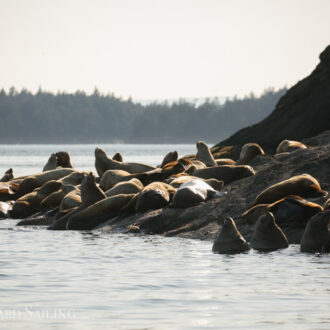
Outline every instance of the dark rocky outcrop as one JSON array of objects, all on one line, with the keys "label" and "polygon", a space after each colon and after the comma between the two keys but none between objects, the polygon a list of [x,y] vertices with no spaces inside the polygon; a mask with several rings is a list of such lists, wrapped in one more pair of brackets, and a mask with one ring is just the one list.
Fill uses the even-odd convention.
[{"label": "dark rocky outcrop", "polygon": [[241,148],[245,143],[254,142],[260,144],[267,153],[274,153],[277,146],[283,139],[297,140],[318,135],[322,132],[330,129],[330,45],[320,55],[320,62],[312,73],[292,87],[287,92],[279,101],[276,106],[274,111],[264,120],[252,126],[242,129],[227,139],[221,142],[212,148],[212,153],[219,155],[222,153],[221,157],[225,157],[238,159]]}]

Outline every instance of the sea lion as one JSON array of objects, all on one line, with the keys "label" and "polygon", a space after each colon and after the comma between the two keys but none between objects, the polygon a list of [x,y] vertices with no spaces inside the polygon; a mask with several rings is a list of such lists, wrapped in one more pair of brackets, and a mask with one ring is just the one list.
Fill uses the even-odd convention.
[{"label": "sea lion", "polygon": [[103,173],[108,170],[122,170],[126,171],[130,173],[140,173],[148,171],[155,169],[155,167],[148,165],[139,163],[129,162],[119,162],[108,157],[108,156],[104,150],[100,148],[96,148],[95,151],[95,167],[99,176],[102,177]]},{"label": "sea lion", "polygon": [[215,166],[217,165],[211,152],[209,148],[206,143],[202,141],[198,141],[196,144],[197,149],[196,158],[197,160],[201,161],[207,165],[208,166]]},{"label": "sea lion", "polygon": [[194,179],[180,185],[179,189],[176,192],[173,197],[171,204],[173,207],[180,208],[186,208],[198,204],[207,200],[214,197],[219,197],[226,193],[222,192],[219,192],[215,190],[209,185],[204,181],[200,179]]},{"label": "sea lion", "polygon": [[62,189],[64,193],[66,193],[61,202],[59,207],[59,211],[63,211],[75,208],[81,205],[82,202],[81,197],[81,190],[73,186],[67,185],[69,186],[63,186]]},{"label": "sea lion", "polygon": [[56,169],[58,165],[57,164],[57,158],[55,153],[52,153],[44,167],[43,166],[42,172],[48,171],[51,170]]},{"label": "sea lion", "polygon": [[39,173],[29,176],[22,180],[22,181],[19,185],[19,187],[17,193],[20,197],[28,193],[41,186],[48,181],[53,180],[57,180],[70,174],[76,170],[69,168],[58,168],[60,169],[56,169],[43,172]]},{"label": "sea lion", "polygon": [[309,253],[323,252],[330,253],[330,234],[328,226],[330,219],[330,210],[318,213],[311,218],[308,222],[301,240],[300,251],[303,252],[311,252]]},{"label": "sea lion", "polygon": [[92,229],[111,218],[117,216],[122,208],[131,200],[134,194],[120,194],[99,201],[80,211],[75,213],[69,217],[66,228],[69,230],[88,230]]},{"label": "sea lion", "polygon": [[0,219],[3,219],[8,218],[9,212],[12,208],[12,205],[10,203],[2,202],[0,200]]},{"label": "sea lion", "polygon": [[315,178],[308,174],[303,174],[301,175],[294,176],[288,179],[275,184],[267,188],[263,191],[256,197],[255,204],[269,204],[279,200],[289,195],[297,195],[303,197],[317,196],[326,194],[321,188],[318,182]]},{"label": "sea lion", "polygon": [[181,184],[190,181],[194,179],[197,179],[202,180],[208,184],[214,189],[219,191],[223,188],[224,184],[224,182],[216,179],[204,179],[192,176],[186,175],[178,177],[170,177],[168,181],[166,182],[175,188],[179,188]]},{"label": "sea lion", "polygon": [[272,213],[267,212],[259,218],[256,223],[254,229],[251,240],[251,244],[252,248],[261,251],[272,251],[283,248],[287,248],[289,245],[288,241],[285,235],[280,228],[276,225],[274,217]]},{"label": "sea lion", "polygon": [[14,178],[13,173],[13,169],[11,168],[7,170],[4,175],[0,180],[0,182],[7,182],[12,179]]},{"label": "sea lion", "polygon": [[16,200],[18,196],[17,195],[17,191],[19,187],[19,185],[10,181],[6,182],[0,182],[0,201],[1,201],[5,202],[11,200]]},{"label": "sea lion", "polygon": [[[116,183],[121,182],[123,177],[130,176],[130,173],[126,171],[120,170],[108,170],[103,173],[103,174],[100,181],[100,187],[103,191],[107,191],[113,187]],[[130,180],[131,178],[127,179]]]},{"label": "sea lion", "polygon": [[234,165],[235,163],[235,161],[231,159],[227,158],[217,158],[219,159],[215,159],[215,161],[218,166],[221,165]]},{"label": "sea lion", "polygon": [[81,191],[81,204],[76,208],[67,213],[63,216],[55,219],[54,223],[47,229],[51,230],[65,230],[68,221],[72,215],[83,210],[84,209],[96,203],[101,200],[105,199],[106,197],[102,190],[97,186],[96,181],[95,175],[91,172],[85,175],[84,179],[82,180],[80,189]]},{"label": "sea lion", "polygon": [[255,143],[246,143],[248,144],[244,144],[241,150],[240,157],[238,161],[235,163],[238,165],[245,165],[249,163],[252,159],[258,155],[265,155],[264,151],[263,150],[260,146],[259,144]]},{"label": "sea lion", "polygon": [[235,223],[233,219],[229,217],[227,217],[224,222],[222,228],[214,242],[212,249],[213,253],[226,254],[234,254],[244,252],[250,250],[250,248],[248,244],[238,230]]},{"label": "sea lion", "polygon": [[111,158],[114,160],[119,162],[123,162],[123,157],[121,153],[119,152],[118,152]]},{"label": "sea lion", "polygon": [[140,180],[139,180],[135,178],[130,179],[132,180],[121,182],[119,182],[116,184],[110,189],[105,192],[105,196],[109,197],[120,194],[136,194],[140,192],[143,188],[143,185]]},{"label": "sea lion", "polygon": [[35,208],[31,206],[31,205],[28,201],[24,200],[16,200],[13,206],[12,210],[9,211],[10,218],[15,219],[25,218],[30,216],[38,212],[38,209]]},{"label": "sea lion", "polygon": [[60,166],[64,168],[73,168],[70,157],[69,153],[65,151],[60,151],[56,153],[56,158],[57,166]]},{"label": "sea lion", "polygon": [[160,167],[162,168],[167,164],[174,161],[178,160],[178,152],[176,151],[172,152],[168,152],[163,159],[161,164]]},{"label": "sea lion", "polygon": [[299,149],[305,149],[308,147],[302,143],[298,141],[287,140],[283,140],[278,146],[276,150],[276,153],[290,152]]},{"label": "sea lion", "polygon": [[245,165],[224,165],[220,166],[211,167],[194,171],[192,175],[197,177],[207,179],[214,178],[222,181],[226,184],[244,178],[255,175],[255,172],[251,166]]},{"label": "sea lion", "polygon": [[254,225],[259,218],[260,217],[268,210],[268,205],[270,204],[259,204],[252,207],[246,211],[241,215],[241,217],[246,223],[250,225]]}]

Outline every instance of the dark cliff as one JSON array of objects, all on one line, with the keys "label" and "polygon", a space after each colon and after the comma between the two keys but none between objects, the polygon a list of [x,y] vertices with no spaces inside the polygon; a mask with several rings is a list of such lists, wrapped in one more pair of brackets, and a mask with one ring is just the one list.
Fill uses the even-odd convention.
[{"label": "dark cliff", "polygon": [[299,140],[313,136],[330,129],[330,44],[320,55],[320,62],[311,74],[292,87],[287,92],[279,101],[275,107],[274,111],[266,118],[260,122],[252,126],[240,130],[229,138],[219,143],[212,148],[212,152],[223,157],[230,157],[234,159],[238,158],[242,145],[249,142],[254,142],[259,143],[266,152],[273,153],[280,142],[284,139]]}]

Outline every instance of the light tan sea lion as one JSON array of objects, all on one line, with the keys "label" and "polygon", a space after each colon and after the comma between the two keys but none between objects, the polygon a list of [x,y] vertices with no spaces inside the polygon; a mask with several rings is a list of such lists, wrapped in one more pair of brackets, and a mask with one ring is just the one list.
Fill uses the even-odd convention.
[{"label": "light tan sea lion", "polygon": [[234,254],[244,252],[250,250],[250,248],[248,244],[238,230],[235,223],[233,219],[228,216],[225,220],[221,230],[218,235],[213,245],[212,250],[214,253],[225,254]]},{"label": "light tan sea lion", "polygon": [[226,184],[230,183],[230,182],[251,176],[256,174],[251,166],[245,165],[223,165],[221,166],[216,166],[194,171],[192,175],[200,178],[207,179],[214,178],[222,181]]},{"label": "light tan sea lion", "polygon": [[102,177],[103,173],[108,170],[122,170],[126,171],[130,173],[140,173],[148,171],[155,169],[155,167],[148,165],[139,163],[129,162],[119,162],[112,159],[108,157],[108,156],[104,150],[100,148],[96,148],[95,151],[95,167],[99,176]]},{"label": "light tan sea lion", "polygon": [[56,169],[48,171],[35,174],[31,176],[29,176],[22,180],[22,181],[19,185],[18,192],[17,192],[19,196],[22,196],[28,193],[41,186],[48,181],[53,180],[57,180],[70,174],[76,170],[69,168],[59,168],[61,169]]},{"label": "light tan sea lion", "polygon": [[[113,187],[116,183],[121,182],[123,177],[130,176],[130,173],[126,171],[120,170],[108,170],[102,175],[100,183],[100,187],[103,191],[107,191]],[[129,180],[132,178],[128,179]]]},{"label": "light tan sea lion", "polygon": [[261,251],[272,251],[283,248],[287,248],[289,245],[288,241],[285,235],[280,228],[276,225],[274,217],[272,213],[267,212],[259,218],[256,223],[254,229],[250,244],[252,248]]},{"label": "light tan sea lion", "polygon": [[217,165],[209,148],[206,143],[202,141],[198,141],[196,144],[197,149],[196,158],[197,160],[201,161],[207,165],[208,166],[215,166]]},{"label": "light tan sea lion", "polygon": [[235,161],[231,159],[227,158],[217,158],[219,159],[215,159],[215,161],[218,166],[221,165],[234,165],[235,163]]},{"label": "light tan sea lion", "polygon": [[118,152],[111,158],[114,160],[119,162],[123,162],[123,157],[121,153],[119,152]]},{"label": "light tan sea lion", "polygon": [[60,151],[56,153],[56,156],[57,166],[60,166],[64,168],[73,168],[70,157],[69,153],[65,151]]},{"label": "light tan sea lion", "polygon": [[67,192],[67,186],[65,186],[61,189],[65,189],[62,191],[66,192],[65,196],[63,198],[59,207],[59,211],[63,211],[75,208],[81,205],[82,201],[81,200],[81,190],[73,186],[69,186],[71,187],[71,191]]},{"label": "light tan sea lion", "polygon": [[119,182],[116,184],[110,189],[105,192],[105,196],[109,197],[120,194],[136,194],[140,192],[143,188],[143,185],[140,180],[139,180],[135,178],[130,179],[132,180],[121,182]]},{"label": "light tan sea lion", "polygon": [[162,168],[167,164],[174,161],[178,160],[178,152],[176,151],[172,152],[168,152],[163,159],[163,160],[160,166]]},{"label": "light tan sea lion", "polygon": [[42,172],[43,172],[56,169],[58,165],[57,164],[56,154],[54,153],[52,153],[44,167],[43,166]]},{"label": "light tan sea lion", "polygon": [[72,230],[87,230],[92,229],[111,218],[119,215],[120,211],[132,198],[135,194],[119,194],[99,201],[83,210],[76,213],[70,216],[67,225],[67,229]]},{"label": "light tan sea lion", "polygon": [[298,141],[287,140],[283,140],[279,145],[276,150],[276,153],[290,152],[299,149],[305,149],[308,147],[302,143]]},{"label": "light tan sea lion", "polygon": [[224,192],[219,192],[215,190],[209,185],[204,181],[200,179],[194,179],[180,185],[173,197],[171,204],[173,207],[180,208],[185,208],[196,205],[202,202],[204,202],[208,199],[215,197],[224,195]]},{"label": "light tan sea lion", "polygon": [[260,146],[259,144],[255,143],[246,143],[248,144],[244,144],[241,150],[240,157],[238,161],[235,163],[238,165],[245,165],[249,163],[253,158],[259,155],[263,155],[265,154],[263,150]]},{"label": "light tan sea lion", "polygon": [[323,253],[321,252],[330,253],[330,233],[328,228],[330,220],[330,210],[322,212],[318,213],[311,218],[308,222],[301,240],[301,244],[300,248],[301,252],[307,252],[314,253],[318,252]]},{"label": "light tan sea lion", "polygon": [[196,179],[202,180],[208,184],[214,189],[218,191],[219,191],[223,188],[224,184],[223,181],[222,181],[215,179],[204,179],[193,176],[190,176],[186,175],[184,176],[176,177],[172,177],[166,182],[175,188],[179,188],[183,183]]},{"label": "light tan sea lion", "polygon": [[256,197],[255,204],[269,204],[279,200],[289,195],[297,195],[303,197],[309,197],[315,195],[322,195],[326,194],[321,188],[318,182],[315,178],[308,174],[303,174],[301,175],[294,176],[288,179],[275,184],[269,187],[263,191]]},{"label": "light tan sea lion", "polygon": [[11,178],[12,180],[14,176],[13,175],[13,170],[11,167],[10,169],[6,171],[4,175],[0,180],[0,182],[7,182],[11,180]]}]

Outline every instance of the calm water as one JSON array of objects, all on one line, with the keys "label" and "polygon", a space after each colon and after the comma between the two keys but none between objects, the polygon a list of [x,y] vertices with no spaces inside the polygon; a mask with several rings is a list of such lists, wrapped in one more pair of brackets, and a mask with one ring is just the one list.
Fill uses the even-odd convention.
[{"label": "calm water", "polygon": [[[29,228],[15,227],[15,220],[2,220],[0,224],[0,329],[34,328],[39,329],[103,329],[107,328],[124,329],[229,329],[330,329],[329,297],[330,289],[329,271],[330,267],[330,255],[299,254],[299,246],[293,244],[287,249],[266,254],[253,251],[236,256],[214,255],[211,251],[212,242],[155,236],[141,236],[112,234],[99,231],[89,232],[53,232],[40,228]],[[80,146],[0,146],[0,164],[2,172],[12,166],[16,175],[38,172],[47,160],[50,153],[65,149],[71,153],[73,165],[81,169],[94,169],[93,145]],[[178,146],[140,146],[109,145],[103,146],[108,153],[122,152],[126,160],[137,160],[148,159],[148,163],[158,164],[166,152],[176,149],[183,155],[194,151],[194,145]]]}]

